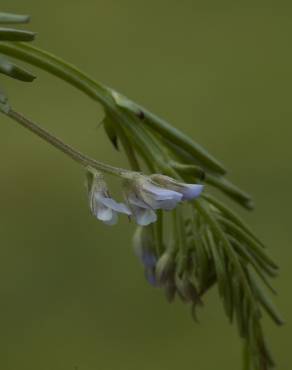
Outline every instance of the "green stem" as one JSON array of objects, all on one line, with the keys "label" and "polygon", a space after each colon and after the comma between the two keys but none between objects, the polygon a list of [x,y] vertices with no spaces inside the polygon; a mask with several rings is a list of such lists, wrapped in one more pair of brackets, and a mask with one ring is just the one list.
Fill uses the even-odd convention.
[{"label": "green stem", "polygon": [[[127,114],[118,106],[116,101],[113,97],[113,91],[105,86],[95,81],[87,75],[74,66],[55,56],[30,45],[21,43],[15,43],[11,44],[0,42],[0,52],[4,54],[26,62],[36,66],[66,81],[80,90],[93,99],[101,103],[107,110],[112,112],[124,123],[127,119]],[[225,170],[217,160],[211,156],[202,148],[188,137],[168,124],[168,123],[153,115],[143,108],[143,112],[145,116],[144,122],[156,131],[157,130],[168,138],[184,148],[194,156],[199,158],[211,168],[220,173],[225,173]],[[142,108],[133,103],[134,107]],[[137,122],[137,127],[141,122]]]},{"label": "green stem", "polygon": [[114,109],[115,105],[114,101],[107,89],[82,72],[76,67],[49,53],[41,50],[31,45],[20,43],[9,43],[0,42],[0,53],[7,55],[28,63],[48,72],[65,81],[83,92],[91,98],[99,102],[103,105],[110,109]]},{"label": "green stem", "polygon": [[[60,78],[80,90],[94,100],[102,104],[107,112],[111,114],[127,133],[131,139],[134,137],[136,138],[132,141],[141,155],[144,150],[145,142],[147,139],[138,125],[133,125],[127,113],[120,110],[117,106],[108,89],[95,81],[74,66],[51,54],[36,48],[30,45],[19,43],[8,44],[6,43],[0,43],[0,52],[4,54],[26,62],[32,65],[34,65]],[[150,153],[143,153],[143,156],[149,166],[149,155],[155,156],[152,149]],[[151,148],[155,150],[157,148],[153,147]]]},{"label": "green stem", "polygon": [[115,175],[120,176],[129,171],[123,169],[114,167],[103,163],[93,159],[81,153],[64,142],[44,129],[34,122],[29,119],[25,117],[21,114],[10,108],[5,114],[13,120],[29,130],[61,151],[66,154],[74,160],[86,167],[91,167],[98,170],[111,174]]}]

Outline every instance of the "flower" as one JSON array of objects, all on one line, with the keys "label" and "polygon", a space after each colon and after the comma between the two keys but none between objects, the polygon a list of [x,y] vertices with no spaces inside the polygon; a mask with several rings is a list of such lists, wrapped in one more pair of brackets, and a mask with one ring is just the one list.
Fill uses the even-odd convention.
[{"label": "flower", "polygon": [[140,260],[144,267],[151,268],[156,266],[157,259],[155,253],[154,232],[152,227],[144,227],[138,226],[134,234],[133,243],[134,251],[136,255]]},{"label": "flower", "polygon": [[164,175],[158,174],[154,174],[150,176],[153,181],[163,187],[177,192],[181,194],[182,196],[182,200],[190,200],[199,197],[203,190],[203,185],[199,184],[192,184],[182,183],[177,181],[170,177]]},{"label": "flower", "polygon": [[101,173],[96,172],[93,174],[88,172],[88,181],[89,199],[89,203],[92,214],[98,219],[102,221],[108,225],[113,225],[117,223],[118,217],[118,213],[123,213],[129,216],[131,212],[125,204],[117,202],[109,196],[107,186],[105,182]]},{"label": "flower", "polygon": [[125,195],[130,209],[138,224],[144,226],[148,225],[156,221],[157,217],[155,213],[156,209],[172,210],[182,199],[182,194],[170,189],[167,189],[154,182],[150,177],[135,173],[127,177],[125,184]]},{"label": "flower", "polygon": [[136,231],[134,235],[133,240],[134,251],[136,255],[139,259],[144,267],[145,276],[150,285],[155,287],[158,285],[155,272],[156,268],[157,259],[155,251],[154,231],[151,226],[143,227],[139,226]]},{"label": "flower", "polygon": [[125,195],[129,207],[138,225],[146,226],[158,220],[154,210],[161,209],[169,211],[175,208],[177,204],[184,200],[188,200],[196,198],[200,195],[203,189],[203,185],[195,184],[185,184],[177,181],[167,176],[156,174],[150,176],[146,176],[139,173],[130,173],[126,175],[125,186]]},{"label": "flower", "polygon": [[142,226],[146,226],[154,222],[156,222],[157,218],[156,213],[150,208],[148,204],[147,204],[141,199],[138,196],[135,192],[129,191],[130,192],[126,192],[126,196],[127,202],[132,214],[134,217],[137,223]]}]

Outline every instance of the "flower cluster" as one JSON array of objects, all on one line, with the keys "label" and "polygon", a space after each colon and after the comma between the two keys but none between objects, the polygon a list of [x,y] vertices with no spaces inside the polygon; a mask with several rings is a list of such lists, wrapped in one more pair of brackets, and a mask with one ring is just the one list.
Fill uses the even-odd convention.
[{"label": "flower cluster", "polygon": [[149,176],[143,175],[139,173],[128,172],[123,175],[124,179],[124,187],[125,203],[117,203],[114,199],[110,197],[106,184],[100,172],[89,173],[90,179],[88,188],[89,192],[89,198],[90,208],[94,216],[107,224],[112,225],[116,223],[118,218],[118,213],[122,213],[133,217],[137,223],[142,226],[147,226],[157,220],[156,210],[160,209],[169,211],[173,209],[182,201],[195,199],[200,195],[203,189],[203,185],[195,184],[187,184],[179,182],[167,176],[156,174]]}]

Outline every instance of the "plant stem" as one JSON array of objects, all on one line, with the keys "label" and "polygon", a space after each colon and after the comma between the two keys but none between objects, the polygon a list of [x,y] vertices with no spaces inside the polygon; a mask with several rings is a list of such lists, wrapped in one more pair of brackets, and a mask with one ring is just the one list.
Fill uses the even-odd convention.
[{"label": "plant stem", "polygon": [[120,176],[129,171],[123,169],[114,167],[101,162],[91,158],[81,153],[77,150],[65,143],[63,141],[42,128],[37,124],[13,109],[9,109],[9,111],[5,114],[12,119],[46,141],[85,167],[91,167],[97,170],[110,174]]},{"label": "plant stem", "polygon": [[[128,113],[133,119],[133,112],[121,108],[113,97],[113,90],[94,80],[74,66],[55,56],[49,53],[30,45],[22,43],[6,43],[0,42],[0,51],[1,53],[15,58],[36,66],[66,81],[77,88],[96,101],[102,104],[104,108],[108,111],[114,112],[117,118],[125,123]],[[142,111],[145,116],[144,124],[163,135],[165,139],[169,138],[171,142],[177,143],[179,147],[186,148],[187,152],[191,153],[192,163],[195,158],[200,158],[201,161],[216,172],[223,174],[226,172],[224,167],[204,149],[194,142],[187,136],[171,126],[166,122],[145,109],[131,102],[137,111]],[[139,119],[136,126],[139,126],[140,121]]]}]

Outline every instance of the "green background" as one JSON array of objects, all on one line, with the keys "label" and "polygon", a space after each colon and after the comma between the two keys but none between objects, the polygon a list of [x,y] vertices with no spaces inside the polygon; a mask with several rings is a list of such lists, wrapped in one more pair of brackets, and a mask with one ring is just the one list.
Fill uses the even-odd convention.
[{"label": "green background", "polygon": [[[30,13],[33,17],[30,28],[38,32],[37,44],[75,64],[97,79],[117,89],[162,116],[203,144],[229,167],[231,179],[253,194],[256,201],[256,211],[250,214],[238,209],[267,244],[270,252],[281,266],[281,275],[274,283],[280,294],[275,300],[287,322],[281,330],[265,319],[266,332],[281,370],[291,366],[291,266],[291,118],[292,54],[291,49],[292,7],[281,1],[275,1],[115,0],[3,0],[0,11]],[[134,227],[124,218],[113,228],[104,226],[89,215],[85,191],[83,170],[68,158],[12,122],[1,116],[0,139],[0,239],[0,367],[6,370],[86,370],[109,369],[133,370],[164,369],[231,370],[240,369],[241,350],[235,327],[231,327],[225,317],[215,289],[205,299],[205,307],[199,312],[200,324],[193,324],[187,307],[178,302],[169,306],[161,292],[150,287],[144,280],[142,269],[132,251],[131,238]],[[15,107],[81,150],[97,158],[116,165],[127,166],[124,156],[114,151],[99,125],[103,115],[100,107],[66,84],[37,70],[38,78],[33,84],[23,84],[0,77]]]}]

